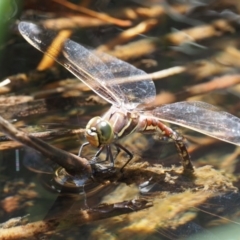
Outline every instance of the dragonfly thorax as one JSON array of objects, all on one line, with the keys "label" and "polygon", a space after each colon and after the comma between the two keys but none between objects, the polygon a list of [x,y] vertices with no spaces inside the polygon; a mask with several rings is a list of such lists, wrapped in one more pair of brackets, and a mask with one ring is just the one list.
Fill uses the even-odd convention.
[{"label": "dragonfly thorax", "polygon": [[86,126],[85,135],[85,136],[88,141],[92,146],[99,147],[103,145],[107,145],[111,143],[112,142],[114,138],[114,133],[111,124],[106,120],[98,116],[91,119],[90,120]]}]

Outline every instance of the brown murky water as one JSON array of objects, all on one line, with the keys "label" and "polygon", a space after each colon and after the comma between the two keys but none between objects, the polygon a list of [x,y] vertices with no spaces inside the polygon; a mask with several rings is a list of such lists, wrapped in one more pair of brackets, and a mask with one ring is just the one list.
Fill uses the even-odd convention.
[{"label": "brown murky water", "polygon": [[[2,116],[23,132],[31,134],[58,148],[77,155],[80,145],[85,142],[83,133],[86,123],[94,116],[101,116],[110,106],[61,66],[43,61],[43,55],[27,43],[16,30],[17,19],[36,21],[54,29],[68,29],[72,38],[80,43],[99,48],[150,73],[168,69],[167,76],[154,78],[157,91],[156,100],[151,107],[167,103],[190,100],[207,102],[239,117],[239,29],[237,17],[239,13],[239,7],[235,2],[219,1],[206,5],[203,1],[201,7],[195,3],[189,4],[172,1],[171,5],[158,1],[150,1],[152,5],[147,6],[140,1],[116,3],[82,1],[82,5],[95,10],[102,10],[107,15],[101,16],[95,13],[74,12],[67,7],[65,1],[49,1],[40,3],[36,0],[29,3],[22,1],[22,10],[13,4],[10,9],[15,9],[2,27],[9,36],[1,44],[0,54],[1,58],[0,71],[1,80],[10,79],[10,83],[0,87],[0,112]],[[172,126],[185,136],[195,169],[194,175],[183,175],[179,157],[173,142],[157,140],[156,135],[135,133],[121,140],[122,144],[134,154],[134,158],[122,173],[118,171],[127,159],[127,155],[121,152],[116,159],[115,169],[108,169],[107,162],[94,168],[93,176],[70,175],[62,170],[60,166],[38,152],[9,139],[2,133],[0,147],[0,159],[1,223],[0,239],[38,239],[42,237],[49,239],[124,239],[128,236],[132,239],[226,239],[239,239],[239,147],[220,141],[181,127]],[[97,150],[93,148],[86,148],[83,154],[89,161]],[[146,27],[145,31],[132,27],[141,23]],[[105,16],[111,16],[125,21],[117,21]],[[130,27],[132,37],[127,36]],[[176,70],[175,66],[182,66]]]}]

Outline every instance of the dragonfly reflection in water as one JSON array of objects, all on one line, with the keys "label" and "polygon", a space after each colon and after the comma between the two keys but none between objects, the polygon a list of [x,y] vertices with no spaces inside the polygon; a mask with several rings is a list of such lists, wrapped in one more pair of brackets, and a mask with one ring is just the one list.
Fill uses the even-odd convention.
[{"label": "dragonfly reflection in water", "polygon": [[129,160],[125,163],[123,167],[130,161],[133,156],[131,152],[117,142],[118,139],[131,133],[137,131],[142,133],[156,131],[159,135],[173,140],[179,152],[183,164],[184,170],[192,171],[193,167],[185,144],[181,135],[162,123],[164,121],[183,126],[213,137],[236,145],[240,145],[240,119],[228,113],[217,110],[214,106],[201,102],[179,102],[158,107],[151,111],[144,111],[140,106],[148,104],[154,100],[156,93],[155,85],[150,77],[144,72],[125,62],[103,53],[89,50],[77,43],[68,39],[63,41],[61,54],[56,56],[54,46],[49,47],[55,36],[55,33],[35,24],[28,22],[20,22],[19,26],[19,30],[23,37],[32,45],[39,50],[46,53],[51,57],[61,64],[83,82],[96,93],[107,101],[113,105],[102,117],[95,117],[90,120],[86,126],[85,135],[88,141],[81,146],[80,153],[84,146],[90,144],[95,147],[99,148],[94,158],[98,157],[102,151],[106,150],[106,160],[110,160],[114,167],[114,158],[112,153],[111,146],[114,145],[119,153],[120,148],[129,155]]}]

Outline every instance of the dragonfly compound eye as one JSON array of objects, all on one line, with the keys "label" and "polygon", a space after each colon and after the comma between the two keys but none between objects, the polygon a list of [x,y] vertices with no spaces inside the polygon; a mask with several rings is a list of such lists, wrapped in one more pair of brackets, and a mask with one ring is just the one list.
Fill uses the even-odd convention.
[{"label": "dragonfly compound eye", "polygon": [[100,117],[93,117],[88,123],[86,127],[85,135],[88,141],[92,146],[99,147],[102,145],[106,145],[111,143],[113,141],[114,135],[113,130],[109,122],[105,120]]}]

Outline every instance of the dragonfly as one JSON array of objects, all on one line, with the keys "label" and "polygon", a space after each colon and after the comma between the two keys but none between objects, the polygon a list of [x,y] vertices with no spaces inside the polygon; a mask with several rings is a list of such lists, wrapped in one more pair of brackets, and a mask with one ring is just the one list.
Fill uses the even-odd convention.
[{"label": "dragonfly", "polygon": [[175,144],[180,156],[184,171],[194,171],[184,138],[181,134],[164,124],[164,122],[182,126],[229,143],[240,146],[240,119],[232,114],[222,111],[210,104],[198,101],[194,101],[190,102],[186,101],[163,105],[149,111],[145,107],[152,103],[156,95],[156,91],[154,83],[147,73],[135,67],[128,63],[107,54],[89,49],[70,39],[64,39],[61,48],[61,53],[57,54],[54,45],[50,45],[54,40],[56,33],[41,26],[30,22],[23,21],[19,23],[18,28],[22,36],[33,46],[42,52],[47,54],[63,66],[84,83],[93,91],[112,105],[108,111],[102,116],[93,117],[87,124],[85,130],[85,135],[87,142],[82,144],[79,153],[80,155],[84,146],[91,145],[97,149],[94,159],[98,158],[104,150],[106,154],[106,158],[113,167],[117,155],[113,157],[112,148],[114,145],[118,153],[122,150],[128,154],[129,158],[124,165],[122,169],[126,166],[133,157],[133,154],[118,141],[120,139],[134,132],[149,133],[156,132],[161,137],[172,140]]}]

